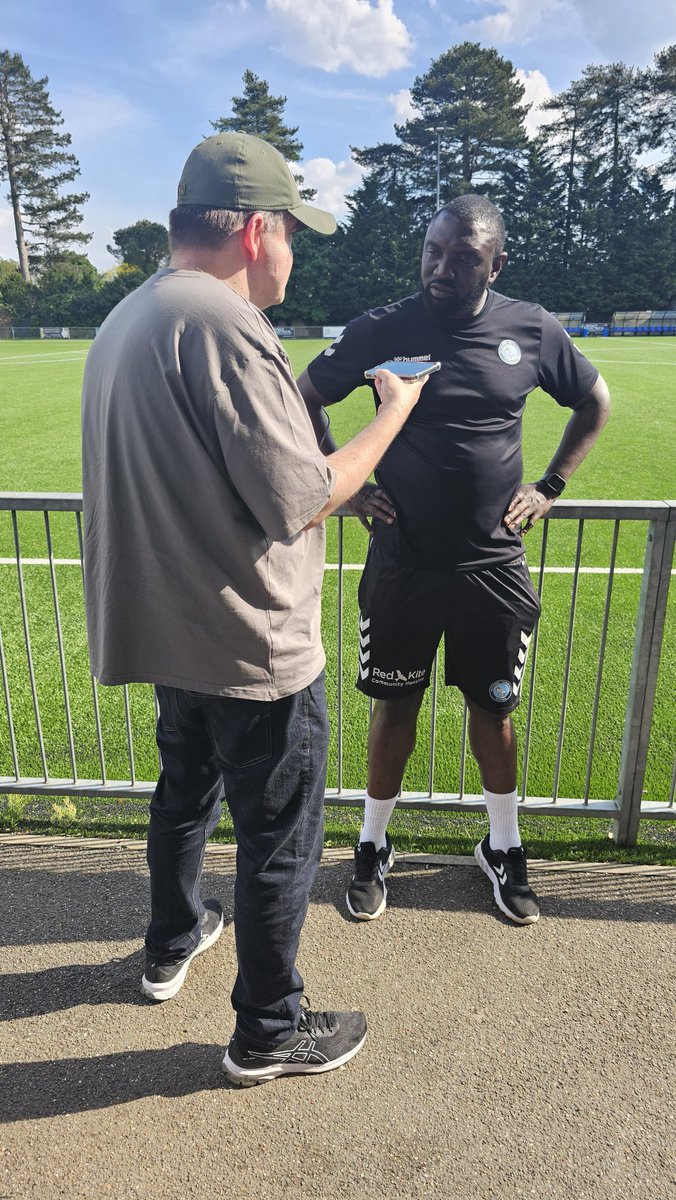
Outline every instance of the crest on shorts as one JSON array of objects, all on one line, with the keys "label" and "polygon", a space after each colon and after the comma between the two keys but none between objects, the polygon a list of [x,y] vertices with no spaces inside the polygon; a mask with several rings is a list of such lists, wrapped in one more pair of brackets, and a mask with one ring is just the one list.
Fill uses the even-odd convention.
[{"label": "crest on shorts", "polygon": [[489,694],[492,700],[498,703],[504,703],[510,699],[512,695],[512,684],[507,680],[495,680],[489,687]]},{"label": "crest on shorts", "polygon": [[511,339],[503,339],[498,347],[498,355],[503,362],[508,365],[517,365],[521,359],[521,350],[517,342]]}]

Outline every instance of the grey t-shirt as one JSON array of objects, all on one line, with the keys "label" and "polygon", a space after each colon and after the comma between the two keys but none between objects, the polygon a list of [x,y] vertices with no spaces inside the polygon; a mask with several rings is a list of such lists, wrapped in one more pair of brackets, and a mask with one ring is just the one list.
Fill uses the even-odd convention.
[{"label": "grey t-shirt", "polygon": [[86,602],[91,664],[94,675],[104,684],[144,681],[213,694],[272,700],[294,693],[313,681],[325,665],[319,627],[324,548],[324,526],[303,532],[304,526],[329,500],[336,480],[319,450],[288,359],[266,317],[223,282],[201,271],[162,269],[114,309],[102,326],[86,360],[82,407]]}]

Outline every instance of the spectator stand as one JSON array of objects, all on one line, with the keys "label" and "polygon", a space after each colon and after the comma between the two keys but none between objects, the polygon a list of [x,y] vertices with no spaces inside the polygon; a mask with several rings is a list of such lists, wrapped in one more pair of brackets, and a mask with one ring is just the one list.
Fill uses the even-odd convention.
[{"label": "spectator stand", "polygon": [[611,325],[611,335],[616,336],[676,336],[676,308],[666,310],[634,310],[618,311],[613,314]]},{"label": "spectator stand", "polygon": [[565,330],[572,336],[582,336],[584,332],[586,313],[581,311],[575,312],[553,312],[552,314],[562,325]]}]

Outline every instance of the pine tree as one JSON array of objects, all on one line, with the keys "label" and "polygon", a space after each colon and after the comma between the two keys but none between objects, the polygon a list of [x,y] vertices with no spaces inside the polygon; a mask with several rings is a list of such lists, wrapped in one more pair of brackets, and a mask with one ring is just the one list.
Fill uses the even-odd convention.
[{"label": "pine tree", "polygon": [[563,179],[553,164],[545,136],[539,135],[524,152],[505,167],[500,207],[506,226],[508,259],[497,287],[511,296],[537,302],[551,310],[565,309],[569,303],[565,296],[565,277],[561,266],[564,235]]},{"label": "pine tree", "polygon": [[287,96],[270,96],[268,82],[247,69],[243,73],[244,94],[232,98],[232,117],[219,119],[210,123],[217,132],[243,131],[260,137],[277,148],[287,161],[295,163],[299,161],[303,148],[302,142],[295,138],[299,127],[290,127],[284,124],[283,117]]},{"label": "pine tree", "polygon": [[70,135],[62,131],[63,119],[50,103],[47,88],[48,79],[34,80],[19,54],[2,51],[0,55],[0,178],[9,182],[8,199],[13,209],[19,264],[24,280],[30,282],[30,263],[46,253],[54,253],[73,242],[84,244],[92,237],[78,229],[83,219],[80,210],[88,198],[88,193],[64,193],[60,190],[75,179],[79,172],[78,159],[67,150],[71,143]]},{"label": "pine tree", "polygon": [[[244,95],[232,97],[233,116],[229,118],[222,117],[210,124],[218,132],[245,132],[260,137],[274,146],[289,163],[299,163],[304,144],[295,137],[299,128],[287,126],[283,120],[284,108],[288,97],[270,95],[268,82],[247,69],[243,73]],[[316,192],[312,189],[302,189],[302,176],[297,174],[295,178],[302,198],[307,201],[314,199]]]},{"label": "pine tree", "polygon": [[659,172],[663,179],[676,177],[676,44],[672,44],[656,54],[654,68],[647,75],[650,133],[650,144],[652,148],[664,150],[665,158],[659,165]]},{"label": "pine tree", "polygon": [[524,121],[528,109],[523,105],[524,89],[516,77],[513,64],[493,49],[482,48],[478,43],[466,42],[451,48],[434,61],[426,73],[416,79],[411,90],[411,100],[417,115],[396,130],[409,154],[417,154],[418,189],[428,196],[430,212],[436,200],[436,158],[439,145],[441,202],[464,192],[479,190],[498,199],[503,169],[526,144]]}]

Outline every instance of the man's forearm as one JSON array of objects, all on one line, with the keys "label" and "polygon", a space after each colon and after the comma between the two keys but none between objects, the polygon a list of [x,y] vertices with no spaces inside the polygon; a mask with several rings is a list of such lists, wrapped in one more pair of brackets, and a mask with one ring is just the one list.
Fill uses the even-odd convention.
[{"label": "man's forearm", "polygon": [[324,399],[317,391],[312,384],[306,369],[296,381],[304,401],[314,430],[318,445],[323,454],[327,456],[335,452],[338,448],[330,430],[329,419],[324,407]]},{"label": "man's forearm", "polygon": [[404,382],[388,371],[382,371],[376,377],[376,388],[381,403],[374,419],[344,446],[326,457],[335,475],[335,487],[330,499],[305,528],[311,528],[317,525],[354,495],[363,485],[403,426],[416,404],[425,381],[415,382]]},{"label": "man's forearm", "polygon": [[608,419],[610,404],[610,396],[604,380],[600,376],[580,407],[576,409],[567,424],[558,447],[548,466],[546,474],[555,473],[568,480],[586,457],[598,438]]}]

